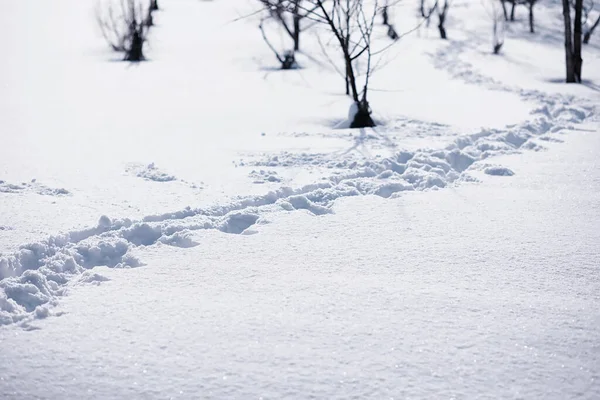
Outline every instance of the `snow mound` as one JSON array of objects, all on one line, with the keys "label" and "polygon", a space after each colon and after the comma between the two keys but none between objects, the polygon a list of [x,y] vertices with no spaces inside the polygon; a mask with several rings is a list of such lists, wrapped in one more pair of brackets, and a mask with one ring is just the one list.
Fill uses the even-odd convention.
[{"label": "snow mound", "polygon": [[505,167],[495,166],[491,166],[484,169],[484,173],[488,175],[497,176],[513,176],[514,172],[510,169]]},{"label": "snow mound", "polygon": [[83,272],[81,276],[76,280],[80,284],[89,284],[98,285],[103,282],[109,281],[110,279],[102,275],[91,270],[90,270]]},{"label": "snow mound", "polygon": [[244,163],[251,166],[262,167],[307,167],[314,166],[331,169],[342,169],[350,167],[360,160],[352,154],[347,155],[339,159],[332,159],[331,154],[327,153],[309,153],[305,152],[299,153],[284,151],[277,155],[267,155],[260,159]]},{"label": "snow mound", "polygon": [[11,193],[32,192],[40,195],[51,196],[65,196],[70,195],[69,191],[63,188],[52,188],[42,184],[38,183],[36,179],[33,179],[29,182],[23,182],[19,184],[10,183],[0,180],[0,193]]},{"label": "snow mound", "polygon": [[260,216],[254,214],[244,213],[234,213],[227,218],[221,225],[220,230],[225,233],[237,234],[241,234],[247,229],[256,223]]},{"label": "snow mound", "polygon": [[193,240],[191,236],[191,231],[184,230],[186,231],[177,232],[171,235],[167,236],[162,236],[159,240],[161,243],[176,247],[185,248],[189,248],[197,246],[199,243]]},{"label": "snow mound", "polygon": [[254,181],[252,182],[256,184],[271,183],[278,183],[282,180],[276,171],[269,170],[265,170],[261,169],[262,170],[253,170],[249,173],[249,177]]},{"label": "snow mound", "polygon": [[137,164],[132,164],[127,167],[126,171],[131,174],[135,176],[149,181],[160,182],[169,182],[178,180],[176,177],[165,172],[156,167],[155,163],[151,163],[147,165]]},{"label": "snow mound", "polygon": [[563,143],[563,140],[559,139],[549,135],[544,135],[537,138],[540,140],[547,142],[559,143]]}]

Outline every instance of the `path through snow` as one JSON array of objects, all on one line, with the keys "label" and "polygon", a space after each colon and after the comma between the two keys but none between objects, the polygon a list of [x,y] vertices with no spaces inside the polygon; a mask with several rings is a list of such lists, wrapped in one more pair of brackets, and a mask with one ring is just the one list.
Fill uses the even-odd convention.
[{"label": "path through snow", "polygon": [[[357,162],[347,162],[331,155],[318,158],[320,165],[337,167],[337,172],[317,183],[297,188],[283,187],[263,195],[240,198],[229,203],[205,208],[189,208],[161,215],[149,215],[140,220],[125,219],[114,221],[104,215],[96,227],[52,236],[45,241],[23,245],[17,253],[0,257],[0,324],[28,323],[32,318],[49,316],[48,307],[56,304],[57,298],[64,294],[66,286],[74,277],[95,266],[124,267],[138,267],[144,263],[131,253],[137,247],[161,243],[182,247],[197,245],[189,236],[192,231],[213,229],[235,234],[253,233],[252,226],[257,223],[268,223],[268,216],[272,211],[305,209],[316,215],[331,213],[334,201],[342,197],[362,195],[374,195],[386,198],[393,197],[405,191],[439,189],[463,181],[476,180],[470,172],[482,168],[490,175],[510,175],[509,170],[478,165],[494,156],[514,153],[523,149],[536,151],[544,148],[538,139],[555,140],[554,136],[559,135],[581,123],[594,114],[594,107],[583,100],[555,95],[547,96],[539,92],[521,91],[521,95],[535,100],[541,104],[532,114],[532,120],[502,130],[484,129],[474,134],[459,137],[450,145],[444,148],[397,152],[393,157]],[[301,154],[291,158],[280,155],[268,158],[269,166],[297,166],[306,162]],[[156,171],[152,163],[145,171]],[[159,177],[169,176],[159,171]]]},{"label": "path through snow", "polygon": [[[205,230],[192,231],[190,238],[202,245],[184,249],[159,244],[134,249],[149,264],[133,270],[98,268],[84,272],[55,310],[63,316],[26,324],[27,333],[15,326],[0,328],[0,342],[4,344],[0,369],[0,386],[9,397],[49,399],[63,398],[110,399],[135,398],[329,398],[507,399],[594,400],[600,398],[600,277],[598,270],[600,231],[600,169],[596,168],[600,137],[597,132],[569,132],[564,144],[550,143],[551,151],[488,158],[517,172],[511,179],[481,175],[481,181],[438,191],[413,191],[393,200],[372,196],[344,197],[332,204],[335,212],[318,218],[305,211],[268,213],[265,207],[256,210],[272,223],[250,227],[259,233],[251,236],[227,235]],[[238,232],[253,221],[246,209],[231,227]],[[186,223],[175,215],[161,220],[167,224]]]}]

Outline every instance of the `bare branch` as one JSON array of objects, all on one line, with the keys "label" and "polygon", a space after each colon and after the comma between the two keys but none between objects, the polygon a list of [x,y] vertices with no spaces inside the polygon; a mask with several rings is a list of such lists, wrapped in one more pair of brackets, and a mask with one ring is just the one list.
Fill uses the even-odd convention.
[{"label": "bare branch", "polygon": [[259,29],[261,30],[262,36],[265,42],[268,46],[273,52],[279,61],[279,62],[283,63],[283,59],[277,51],[272,45],[268,39],[264,30],[263,24],[264,20],[264,18],[259,25]]}]

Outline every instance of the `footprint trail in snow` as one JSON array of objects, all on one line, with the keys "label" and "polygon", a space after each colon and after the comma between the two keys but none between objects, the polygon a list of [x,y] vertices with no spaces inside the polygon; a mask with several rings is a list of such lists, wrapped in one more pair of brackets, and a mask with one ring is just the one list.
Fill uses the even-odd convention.
[{"label": "footprint trail in snow", "polygon": [[[26,327],[29,321],[51,315],[59,297],[65,294],[69,283],[75,280],[98,283],[105,279],[89,270],[97,266],[116,268],[138,267],[144,264],[134,255],[136,247],[160,244],[181,247],[191,247],[197,245],[193,238],[193,231],[210,229],[230,234],[256,234],[255,225],[268,222],[269,213],[285,211],[306,210],[315,215],[329,214],[336,199],[349,196],[372,195],[388,198],[397,196],[402,192],[438,189],[463,181],[476,181],[469,171],[483,169],[486,174],[509,176],[514,172],[505,168],[481,162],[494,156],[513,153],[522,149],[539,150],[544,148],[537,141],[561,141],[553,136],[571,128],[594,115],[593,106],[573,106],[573,98],[557,96],[545,96],[538,92],[520,92],[523,97],[542,103],[532,114],[534,119],[502,130],[485,129],[475,134],[459,137],[451,144],[442,149],[424,149],[416,151],[399,151],[392,157],[341,164],[333,155],[317,157],[320,166],[342,168],[342,172],[334,174],[317,183],[298,188],[282,187],[266,194],[235,199],[228,203],[205,208],[187,208],[171,213],[147,216],[141,220],[112,220],[106,216],[101,217],[97,226],[85,230],[73,231],[49,237],[44,241],[22,245],[16,253],[0,256],[0,325],[19,323]],[[273,157],[267,157],[263,163],[272,167],[297,166],[306,164],[301,156],[286,153]]]}]

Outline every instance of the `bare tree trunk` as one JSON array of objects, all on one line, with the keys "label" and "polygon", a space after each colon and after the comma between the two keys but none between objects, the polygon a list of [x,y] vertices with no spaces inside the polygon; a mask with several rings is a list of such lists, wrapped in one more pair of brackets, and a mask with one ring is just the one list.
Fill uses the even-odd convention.
[{"label": "bare tree trunk", "polygon": [[344,51],[344,56],[346,65],[347,75],[347,85],[349,85],[351,90],[351,94],[354,101],[358,103],[359,99],[358,92],[356,84],[356,78],[354,74],[354,70],[352,67],[352,60],[349,53],[346,48]]},{"label": "bare tree trunk", "polygon": [[298,51],[300,47],[300,21],[301,17],[297,14],[294,14],[293,19],[293,35],[294,47],[294,51]]},{"label": "bare tree trunk", "polygon": [[[388,1],[386,0],[382,9],[382,23],[383,25],[388,27],[387,34],[390,39],[395,40],[399,39],[399,36],[394,27],[392,23],[390,23],[389,18],[388,5]],[[423,4],[421,7],[422,11],[423,9]]]},{"label": "bare tree trunk", "polygon": [[[328,12],[323,4],[325,0],[314,0],[316,5],[322,13],[320,17],[321,21],[329,26],[339,45],[343,56],[345,72],[346,93],[351,95],[356,111],[350,124],[351,128],[373,127],[375,124],[371,117],[371,111],[367,98],[367,93],[371,71],[371,37],[375,20],[379,10],[375,7],[371,15],[367,16],[363,9],[362,0],[347,0],[345,9],[341,0],[335,0],[332,5],[331,12]],[[365,81],[362,92],[358,92],[357,77],[353,62],[358,59],[362,54],[367,58],[367,67],[365,74]],[[351,37],[354,28],[362,35],[358,42],[354,42]],[[353,18],[356,23],[351,25]]]},{"label": "bare tree trunk", "polygon": [[515,21],[515,16],[516,0],[513,0],[512,3],[511,14],[510,19],[511,21]]},{"label": "bare tree trunk", "polygon": [[[346,29],[344,43],[345,52],[347,52],[349,48],[350,44],[350,14],[346,12],[345,25]],[[346,62],[346,72],[345,70],[346,76],[346,95],[350,95],[350,71],[352,68],[351,59],[349,64],[347,59]],[[350,1],[348,0],[346,2],[346,10],[350,10]],[[343,26],[341,29],[343,30]]]},{"label": "bare tree trunk", "polygon": [[145,21],[146,26],[149,27],[150,27],[154,26],[152,13],[153,12],[149,11],[147,17]]},{"label": "bare tree trunk", "polygon": [[263,25],[263,20],[259,25],[264,41],[273,52],[276,57],[281,64],[281,70],[287,70],[292,69],[296,67],[295,55],[294,51],[287,51],[282,54],[280,54],[270,42],[264,30]]},{"label": "bare tree trunk", "polygon": [[447,39],[447,36],[446,31],[444,25],[447,13],[449,7],[448,0],[444,0],[444,5],[441,11],[438,7],[438,16],[439,20],[438,29],[439,30],[441,39]]},{"label": "bare tree trunk", "polygon": [[441,39],[447,39],[447,34],[444,25],[444,18],[441,13],[440,15],[439,13],[439,18],[438,31],[439,29]]},{"label": "bare tree trunk", "polygon": [[566,78],[566,83],[571,83],[576,82],[575,76],[574,61],[573,53],[572,36],[571,26],[570,7],[570,0],[562,0],[563,6],[564,27],[565,45]]},{"label": "bare tree trunk", "polygon": [[132,41],[130,50],[126,54],[125,59],[126,61],[137,62],[145,60],[143,53],[143,39],[141,35],[135,30],[132,37]]},{"label": "bare tree trunk", "polygon": [[383,6],[382,13],[382,21],[383,25],[389,26],[389,23],[388,6],[387,4]]},{"label": "bare tree trunk", "polygon": [[353,120],[350,125],[350,128],[357,128],[372,127],[376,126],[371,116],[371,113],[369,109],[368,103],[360,101],[362,102],[357,103],[358,107],[357,113],[355,115]]},{"label": "bare tree trunk", "polygon": [[529,0],[529,19],[530,33],[535,33],[534,28],[534,16],[533,9],[535,2],[535,0]]},{"label": "bare tree trunk", "polygon": [[105,10],[97,8],[97,19],[104,37],[113,50],[125,53],[123,60],[135,62],[142,61],[145,59],[143,52],[144,43],[146,42],[149,28],[152,24],[152,12],[143,7],[140,0],[123,0],[116,4],[121,8],[118,10],[113,9],[113,3],[107,2]]},{"label": "bare tree trunk", "polygon": [[[350,69],[347,61],[346,60],[345,67],[346,65],[345,72],[345,93],[346,95],[350,95],[350,85],[349,74],[350,76],[349,69]],[[347,36],[344,45],[347,50],[349,47],[349,36]]]},{"label": "bare tree trunk", "polygon": [[298,51],[300,47],[300,34],[301,30],[300,23],[301,19],[300,10],[300,0],[294,0],[293,17],[292,15],[293,23],[293,33],[294,51]]},{"label": "bare tree trunk", "polygon": [[351,90],[352,99],[357,107],[357,111],[350,125],[350,128],[355,128],[374,127],[375,124],[371,117],[371,111],[366,98],[367,92],[367,87],[365,84],[362,100],[360,99],[353,67],[352,66],[352,58],[350,54],[350,49],[347,47],[343,49],[346,66],[346,71],[347,75],[346,80],[347,91],[348,89],[348,85]]},{"label": "bare tree trunk", "polygon": [[494,15],[493,30],[493,37],[494,41],[493,46],[493,53],[495,54],[499,54],[501,49],[503,45],[503,41],[504,39],[500,37],[498,26],[498,20]]},{"label": "bare tree trunk", "polygon": [[157,0],[151,0],[150,6],[150,10],[153,11],[159,10],[159,9],[158,5]]},{"label": "bare tree trunk", "polygon": [[508,13],[506,7],[506,0],[501,0],[501,2],[503,10],[505,21],[509,21]]},{"label": "bare tree trunk", "polygon": [[[302,5],[302,0],[260,0],[266,10],[268,11],[270,18],[275,19],[289,36],[293,42],[293,52],[299,51],[300,47],[300,37],[302,32],[301,25],[301,20],[309,15],[311,11],[307,11]],[[302,14],[304,10],[307,14]]]},{"label": "bare tree trunk", "polygon": [[348,71],[346,70],[345,87],[345,93],[346,95],[350,95],[350,89],[349,82]]},{"label": "bare tree trunk", "polygon": [[573,49],[574,63],[574,68],[575,78],[578,83],[581,83],[581,75],[582,65],[583,61],[581,56],[582,44],[582,16],[583,0],[575,0],[575,12]]},{"label": "bare tree trunk", "polygon": [[591,36],[596,28],[600,23],[600,14],[597,19],[593,25],[586,31],[584,35],[583,42],[584,44],[588,44],[591,37]]}]

